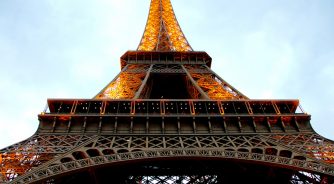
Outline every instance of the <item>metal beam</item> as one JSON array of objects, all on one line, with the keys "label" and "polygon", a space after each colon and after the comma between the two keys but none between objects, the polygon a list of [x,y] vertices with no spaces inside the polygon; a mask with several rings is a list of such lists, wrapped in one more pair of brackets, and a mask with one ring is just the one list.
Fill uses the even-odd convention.
[{"label": "metal beam", "polygon": [[182,68],[185,72],[189,79],[192,83],[194,87],[198,90],[202,97],[202,98],[206,99],[210,99],[208,95],[199,87],[197,83],[192,77],[186,68],[182,65],[181,66]]},{"label": "metal beam", "polygon": [[140,87],[136,93],[134,99],[138,99],[142,91],[146,84],[152,70],[153,66],[153,64],[151,64],[149,69],[148,70],[146,75]]},{"label": "metal beam", "polygon": [[218,75],[213,71],[206,65],[204,65],[211,73],[215,75],[215,77],[216,77],[230,88],[235,92],[239,95],[237,96],[243,97],[245,99],[249,99],[249,98],[236,89],[231,85],[224,80]]}]

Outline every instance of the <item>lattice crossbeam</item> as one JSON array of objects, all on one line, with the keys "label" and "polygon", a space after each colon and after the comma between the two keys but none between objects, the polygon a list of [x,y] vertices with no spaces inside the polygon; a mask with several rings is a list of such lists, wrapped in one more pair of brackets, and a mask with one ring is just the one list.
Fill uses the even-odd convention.
[{"label": "lattice crossbeam", "polygon": [[[257,160],[301,168],[307,170],[312,170],[329,174],[334,176],[334,171],[333,167],[320,162],[316,163],[314,159],[323,160],[316,157],[308,150],[308,146],[317,144],[322,141],[322,146],[332,146],[332,143],[314,134],[295,134],[288,137],[276,135],[276,137],[263,135],[217,136],[123,136],[101,135],[97,137],[91,136],[51,135],[41,135],[33,139],[37,141],[28,140],[21,144],[16,145],[14,149],[1,150],[1,174],[7,180],[11,180],[20,175],[29,171],[31,167],[40,165],[44,163],[45,170],[35,171],[45,173],[42,175],[51,175],[50,169],[53,170],[57,168],[55,164],[64,164],[60,168],[66,167],[70,170],[86,167],[86,164],[102,164],[110,159],[114,159],[128,160],[148,157],[153,158],[168,156],[190,156],[231,158],[251,160]],[[63,153],[59,153],[55,148],[53,152],[42,152],[52,147],[49,143],[55,146],[66,148]],[[303,137],[304,143],[295,141]],[[53,171],[56,173],[67,172],[66,170]],[[70,142],[67,144],[61,143],[66,140]],[[108,156],[116,153],[120,156]],[[56,158],[55,162],[47,162]],[[34,144],[27,144],[30,142],[34,142]],[[72,140],[77,137],[77,141]],[[38,147],[39,152],[35,152]],[[283,144],[279,141],[286,142]]]},{"label": "lattice crossbeam", "polygon": [[334,146],[333,142],[320,136],[316,134],[299,134],[295,135],[271,135],[269,136],[273,141],[278,142],[292,148],[306,153],[312,157],[330,164],[334,164]]},{"label": "lattice crossbeam", "polygon": [[26,140],[16,144],[4,149],[0,150],[0,183],[3,181],[9,181],[29,171],[31,168],[36,167],[51,160],[56,157],[64,153],[90,139],[90,136],[80,135],[35,135],[30,138]]},{"label": "lattice crossbeam", "polygon": [[186,157],[191,158],[197,157],[214,159],[215,158],[234,159],[268,163],[283,165],[289,167],[299,168],[303,170],[313,171],[330,176],[334,176],[334,171],[333,167],[317,163],[277,156],[270,155],[262,153],[248,153],[217,149],[216,150],[200,149],[195,150],[184,148],[186,149],[171,149],[157,150],[137,151],[114,154],[106,154],[106,155],[83,158],[63,163],[61,162],[55,162],[51,164],[45,165],[37,170],[33,170],[21,177],[15,178],[14,183],[34,182],[62,174],[67,172],[71,172],[85,168],[90,167],[92,168],[99,165],[118,163],[122,163],[137,160],[148,160],[158,158],[162,159]]},{"label": "lattice crossbeam", "polygon": [[180,175],[182,176],[130,176],[128,180],[129,182],[139,184],[139,183],[152,184],[166,184],[166,183],[170,184],[174,183],[191,184],[214,184],[219,183],[217,179],[218,178],[217,175],[193,175],[189,176],[185,175]]}]

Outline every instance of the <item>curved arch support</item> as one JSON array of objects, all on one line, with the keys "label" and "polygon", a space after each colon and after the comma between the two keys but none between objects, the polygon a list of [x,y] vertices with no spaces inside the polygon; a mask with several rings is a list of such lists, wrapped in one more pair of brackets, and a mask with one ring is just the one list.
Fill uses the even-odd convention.
[{"label": "curved arch support", "polygon": [[282,157],[274,155],[270,155],[257,153],[231,151],[216,149],[209,150],[207,149],[164,149],[162,150],[152,150],[132,152],[122,153],[92,157],[63,163],[54,164],[40,168],[40,169],[33,170],[13,180],[13,183],[32,183],[48,179],[49,178],[56,177],[65,173],[69,173],[89,168],[111,164],[131,161],[174,158],[180,159],[181,158],[202,158],[229,159],[253,162],[265,164],[274,164],[279,167],[289,168],[293,170],[309,172],[334,176],[334,167],[324,164],[290,158]]}]

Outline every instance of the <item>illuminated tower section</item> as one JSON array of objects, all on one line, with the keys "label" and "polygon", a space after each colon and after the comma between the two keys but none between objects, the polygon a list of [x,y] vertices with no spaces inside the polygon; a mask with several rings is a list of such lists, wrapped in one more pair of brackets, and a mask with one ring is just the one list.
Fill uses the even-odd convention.
[{"label": "illuminated tower section", "polygon": [[133,184],[192,183],[196,184],[223,183],[334,183],[334,142],[317,134],[311,127],[309,114],[305,113],[300,109],[298,100],[254,100],[247,97],[225,81],[211,69],[212,58],[205,52],[194,51],[185,37],[175,16],[170,0],[152,0],[146,26],[138,48],[134,51],[127,51],[121,58],[121,72],[92,99],[48,99],[48,108],[38,116],[39,126],[35,134],[25,140],[0,150],[0,182],[25,183],[113,183],[120,184],[129,183]]}]

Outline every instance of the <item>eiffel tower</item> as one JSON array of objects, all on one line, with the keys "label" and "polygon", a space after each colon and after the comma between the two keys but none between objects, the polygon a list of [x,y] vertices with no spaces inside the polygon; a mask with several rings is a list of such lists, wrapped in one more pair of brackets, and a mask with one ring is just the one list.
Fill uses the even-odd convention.
[{"label": "eiffel tower", "polygon": [[144,33],[136,51],[127,51],[120,59],[122,71],[103,89],[92,99],[47,99],[48,106],[44,112],[38,115],[39,125],[37,132],[29,138],[25,140],[0,150],[0,183],[127,183],[131,184],[196,183],[318,183],[334,183],[334,142],[315,133],[310,124],[310,115],[302,111],[297,100],[251,100],[229,84],[210,69],[212,59],[207,53],[194,51],[184,36],[175,16],[170,0],[151,0],[149,15]]}]

